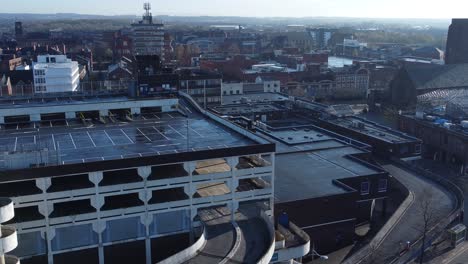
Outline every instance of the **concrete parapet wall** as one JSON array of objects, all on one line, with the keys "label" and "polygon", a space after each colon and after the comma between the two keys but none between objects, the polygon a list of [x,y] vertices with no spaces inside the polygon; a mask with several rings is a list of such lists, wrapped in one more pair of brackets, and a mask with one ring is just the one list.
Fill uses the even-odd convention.
[{"label": "concrete parapet wall", "polygon": [[269,236],[271,240],[271,243],[267,251],[259,260],[257,263],[260,264],[269,264],[274,254],[275,248],[275,230],[272,222],[270,217],[263,212],[262,211],[261,216],[261,217],[265,223],[268,227],[269,232]]},{"label": "concrete parapet wall", "polygon": [[189,260],[195,256],[204,246],[206,242],[206,230],[204,227],[204,230],[200,237],[193,245],[182,251],[162,261],[158,262],[158,264],[174,264],[183,263]]}]

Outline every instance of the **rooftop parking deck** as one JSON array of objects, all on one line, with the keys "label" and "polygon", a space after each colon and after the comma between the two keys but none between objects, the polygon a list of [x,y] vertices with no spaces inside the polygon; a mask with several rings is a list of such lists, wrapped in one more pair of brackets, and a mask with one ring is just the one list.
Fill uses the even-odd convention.
[{"label": "rooftop parking deck", "polygon": [[8,168],[12,158],[21,158],[21,153],[47,150],[57,156],[59,164],[71,164],[120,159],[198,151],[253,145],[257,143],[223,126],[200,115],[193,114],[188,119],[177,112],[169,113],[147,113],[132,121],[122,121],[106,124],[95,123],[84,124],[78,121],[61,121],[38,123],[32,123],[25,125],[11,125],[0,132],[0,167]]}]

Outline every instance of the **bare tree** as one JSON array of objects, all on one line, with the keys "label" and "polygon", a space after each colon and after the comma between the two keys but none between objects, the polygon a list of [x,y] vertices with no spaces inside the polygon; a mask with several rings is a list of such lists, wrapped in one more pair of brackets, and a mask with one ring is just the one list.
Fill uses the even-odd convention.
[{"label": "bare tree", "polygon": [[416,228],[421,234],[422,237],[420,249],[419,263],[422,264],[424,260],[425,246],[428,234],[431,229],[436,225],[437,221],[437,216],[438,212],[434,205],[436,202],[432,192],[427,189],[425,189],[421,198],[418,203],[419,203],[419,208],[420,212],[421,222]]}]

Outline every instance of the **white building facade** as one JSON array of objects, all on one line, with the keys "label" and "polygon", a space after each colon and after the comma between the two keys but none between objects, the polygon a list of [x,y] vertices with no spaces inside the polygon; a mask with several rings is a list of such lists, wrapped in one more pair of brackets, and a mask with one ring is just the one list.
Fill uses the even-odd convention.
[{"label": "white building facade", "polygon": [[34,93],[52,93],[73,92],[77,91],[80,83],[79,76],[79,67],[78,62],[70,60],[64,55],[44,55],[42,56],[38,56],[37,62],[33,63],[34,87]]}]

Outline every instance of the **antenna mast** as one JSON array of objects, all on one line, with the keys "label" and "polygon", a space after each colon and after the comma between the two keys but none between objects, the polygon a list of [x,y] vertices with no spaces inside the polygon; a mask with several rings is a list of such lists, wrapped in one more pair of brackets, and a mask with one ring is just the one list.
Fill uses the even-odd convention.
[{"label": "antenna mast", "polygon": [[149,2],[145,2],[147,3],[144,3],[144,7],[145,13],[143,17],[143,21],[149,24],[152,24],[152,20],[151,5]]}]

